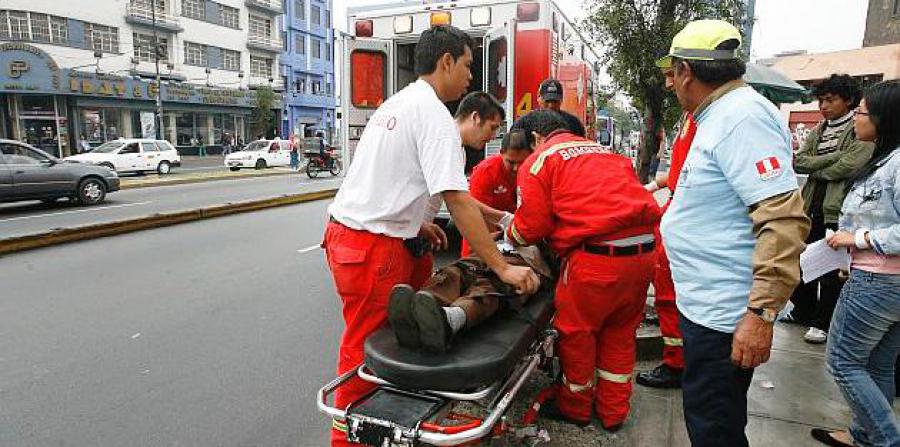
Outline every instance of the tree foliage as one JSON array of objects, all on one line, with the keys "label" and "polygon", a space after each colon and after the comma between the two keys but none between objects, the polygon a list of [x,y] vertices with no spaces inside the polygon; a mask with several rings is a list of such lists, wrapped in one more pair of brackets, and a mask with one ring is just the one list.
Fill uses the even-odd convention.
[{"label": "tree foliage", "polygon": [[673,37],[689,21],[701,18],[726,20],[740,26],[744,19],[744,0],[584,0],[588,14],[580,27],[590,35],[602,51],[602,63],[606,68],[616,87],[632,98],[633,105],[643,112],[645,123],[644,144],[640,151],[639,164],[639,173],[642,180],[647,178],[650,159],[659,146],[658,132],[662,129],[671,129],[681,112],[674,94],[665,90],[663,73],[655,66],[655,60],[667,53]]},{"label": "tree foliage", "polygon": [[251,130],[254,138],[259,136],[266,137],[274,130],[274,122],[275,118],[273,110],[275,106],[275,95],[273,90],[268,87],[259,87],[256,91],[257,94],[255,107],[252,112],[251,121],[252,126]]}]

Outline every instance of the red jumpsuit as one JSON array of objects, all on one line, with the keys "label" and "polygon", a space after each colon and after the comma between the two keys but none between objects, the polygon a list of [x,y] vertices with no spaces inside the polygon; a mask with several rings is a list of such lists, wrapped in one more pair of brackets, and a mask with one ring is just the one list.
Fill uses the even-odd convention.
[{"label": "red jumpsuit", "polygon": [[[657,226],[656,231],[657,239],[660,243],[657,247],[658,260],[656,273],[653,282],[656,295],[655,305],[659,318],[664,345],[663,356],[663,363],[671,368],[680,370],[684,368],[682,336],[678,324],[678,313],[676,305],[676,295],[666,252]],[[669,175],[667,184],[671,194],[674,194],[680,172],[685,161],[692,141],[696,132],[696,125],[691,114],[686,114],[683,118],[681,129],[673,145]],[[663,213],[668,208],[668,202],[663,208]]]},{"label": "red jumpsuit", "polygon": [[609,427],[623,422],[627,416],[632,388],[631,379],[635,361],[635,332],[642,318],[647,289],[653,277],[656,255],[651,251],[641,251],[633,255],[614,256],[588,253],[584,246],[603,246],[628,237],[652,235],[660,217],[660,209],[651,194],[642,187],[628,158],[610,152],[608,148],[565,131],[557,131],[548,136],[547,140],[527,159],[519,171],[518,181],[521,202],[507,235],[521,245],[545,239],[565,261],[557,286],[555,326],[560,333],[558,351],[563,372],[563,382],[556,403],[565,416],[580,422],[590,421],[593,402],[604,426]]},{"label": "red jumpsuit", "polygon": [[[506,167],[501,154],[497,154],[487,158],[475,166],[469,179],[469,190],[472,197],[482,203],[495,209],[513,213],[516,208],[516,179]],[[462,245],[461,257],[470,257],[472,253],[467,241],[463,240]]]}]

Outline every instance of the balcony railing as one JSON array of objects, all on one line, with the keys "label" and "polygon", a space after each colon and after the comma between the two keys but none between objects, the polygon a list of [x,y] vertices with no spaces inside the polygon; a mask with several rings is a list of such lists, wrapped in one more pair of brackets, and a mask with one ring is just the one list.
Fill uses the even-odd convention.
[{"label": "balcony railing", "polygon": [[261,35],[250,34],[248,37],[247,46],[250,48],[263,50],[278,53],[283,52],[283,41],[280,39],[275,37],[259,36]]},{"label": "balcony railing", "polygon": [[248,7],[264,10],[269,12],[273,14],[280,14],[284,13],[283,3],[282,0],[246,0],[245,3]]},{"label": "balcony railing", "polygon": [[[139,3],[131,3],[126,6],[126,20],[130,23],[134,23],[152,26],[154,20],[152,7],[148,4],[143,4]],[[156,9],[155,16],[156,26],[161,29],[178,32],[184,30],[177,17],[166,12]]]}]

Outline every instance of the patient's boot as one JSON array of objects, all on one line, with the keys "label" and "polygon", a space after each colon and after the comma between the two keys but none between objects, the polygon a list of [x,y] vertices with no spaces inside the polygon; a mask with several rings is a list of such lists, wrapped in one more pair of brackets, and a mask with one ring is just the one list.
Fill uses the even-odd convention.
[{"label": "patient's boot", "polygon": [[420,340],[419,329],[413,311],[415,290],[409,285],[404,284],[400,284],[393,287],[391,292],[388,310],[388,319],[392,329],[400,345],[407,348],[418,349],[420,346]]},{"label": "patient's boot", "polygon": [[[419,330],[420,343],[426,350],[439,353],[446,352],[449,348],[454,332],[445,309],[432,293],[425,291],[419,291],[415,296],[415,302],[413,310]],[[459,308],[451,308],[462,312],[463,318],[462,325],[464,325],[464,312]]]}]

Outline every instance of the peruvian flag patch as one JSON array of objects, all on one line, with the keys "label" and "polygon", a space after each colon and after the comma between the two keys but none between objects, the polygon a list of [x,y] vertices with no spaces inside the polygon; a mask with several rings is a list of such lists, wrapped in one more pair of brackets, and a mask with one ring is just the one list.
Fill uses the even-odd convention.
[{"label": "peruvian flag patch", "polygon": [[781,175],[783,171],[777,157],[770,157],[763,159],[756,162],[756,169],[761,180],[766,181],[776,178]]}]

